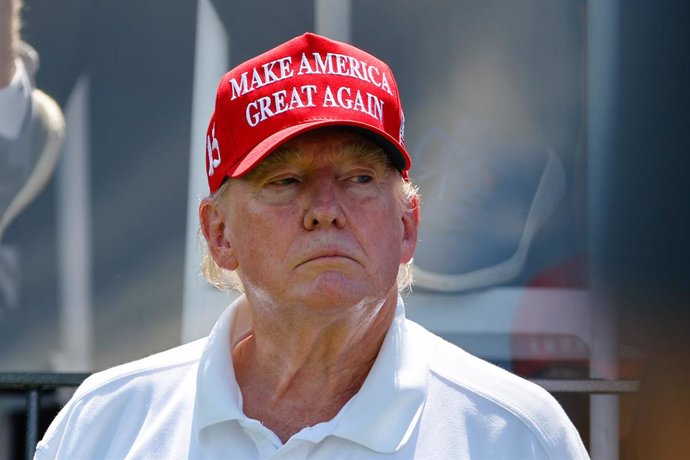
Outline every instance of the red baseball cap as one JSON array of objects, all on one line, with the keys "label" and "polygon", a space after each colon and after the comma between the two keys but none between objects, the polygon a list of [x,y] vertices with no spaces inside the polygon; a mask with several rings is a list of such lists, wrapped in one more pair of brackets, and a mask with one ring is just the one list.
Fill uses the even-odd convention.
[{"label": "red baseball cap", "polygon": [[412,162],[404,144],[404,118],[397,86],[390,68],[382,61],[356,47],[311,33],[306,33],[239,65],[224,75],[218,87],[214,112],[209,123],[206,142],[206,170],[211,193],[217,191],[226,177],[240,177],[250,171],[282,143],[306,131],[325,126],[346,126],[356,130],[380,144],[405,178]]}]

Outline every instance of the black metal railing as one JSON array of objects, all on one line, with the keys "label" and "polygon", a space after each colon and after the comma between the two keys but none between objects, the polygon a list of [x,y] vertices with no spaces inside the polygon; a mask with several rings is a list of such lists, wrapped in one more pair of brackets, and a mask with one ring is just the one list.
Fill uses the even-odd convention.
[{"label": "black metal railing", "polygon": [[32,459],[38,439],[40,403],[41,392],[68,387],[75,387],[81,384],[90,374],[84,373],[15,372],[0,373],[0,392],[7,391],[24,391],[26,395],[26,431],[25,450],[27,459]]},{"label": "black metal railing", "polygon": [[597,394],[619,394],[634,393],[639,391],[640,385],[639,381],[635,380],[613,380],[591,379],[527,379],[542,387],[551,393],[574,393]]},{"label": "black metal railing", "polygon": [[[40,392],[65,387],[75,387],[81,384],[90,374],[86,373],[53,373],[47,372],[33,373],[15,372],[9,373],[0,373],[0,391],[26,391],[26,458],[32,460],[38,440],[40,401]],[[634,393],[639,391],[639,382],[634,380],[565,379],[528,379],[552,393],[608,394],[619,394]]]}]

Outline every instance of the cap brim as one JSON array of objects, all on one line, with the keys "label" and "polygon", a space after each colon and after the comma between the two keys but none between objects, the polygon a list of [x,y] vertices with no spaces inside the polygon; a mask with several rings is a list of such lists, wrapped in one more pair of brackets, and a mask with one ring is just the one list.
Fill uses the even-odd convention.
[{"label": "cap brim", "polygon": [[312,121],[289,127],[275,133],[259,143],[239,162],[227,171],[226,176],[236,178],[245,175],[280,146],[289,140],[301,134],[321,127],[338,126],[351,128],[380,145],[389,156],[394,166],[402,172],[407,171],[411,164],[410,156],[404,147],[382,130],[377,130],[368,124],[351,121],[325,119]]}]

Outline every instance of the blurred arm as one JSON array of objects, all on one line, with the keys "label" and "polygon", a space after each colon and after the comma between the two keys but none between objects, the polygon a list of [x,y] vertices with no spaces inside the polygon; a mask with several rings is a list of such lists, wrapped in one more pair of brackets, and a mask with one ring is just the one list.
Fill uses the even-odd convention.
[{"label": "blurred arm", "polygon": [[15,71],[16,45],[18,41],[19,17],[20,0],[0,0],[0,88],[7,86],[12,81]]}]

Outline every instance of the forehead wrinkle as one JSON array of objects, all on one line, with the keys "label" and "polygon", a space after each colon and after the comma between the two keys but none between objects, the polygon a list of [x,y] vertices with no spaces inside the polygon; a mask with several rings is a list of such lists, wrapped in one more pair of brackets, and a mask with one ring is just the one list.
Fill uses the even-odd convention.
[{"label": "forehead wrinkle", "polygon": [[297,160],[299,157],[299,152],[298,150],[285,145],[281,146],[260,162],[251,172],[244,177],[250,180],[258,178],[267,173],[270,168],[275,165],[280,164],[290,163]]}]

